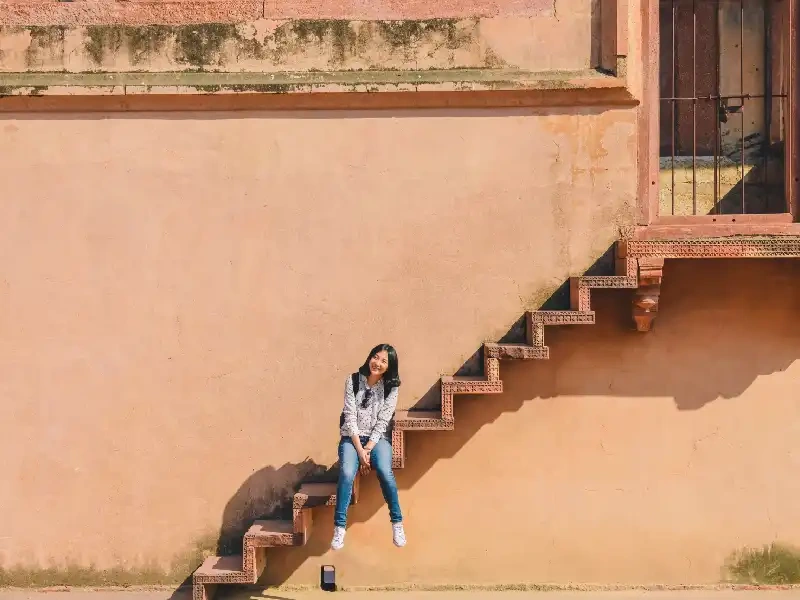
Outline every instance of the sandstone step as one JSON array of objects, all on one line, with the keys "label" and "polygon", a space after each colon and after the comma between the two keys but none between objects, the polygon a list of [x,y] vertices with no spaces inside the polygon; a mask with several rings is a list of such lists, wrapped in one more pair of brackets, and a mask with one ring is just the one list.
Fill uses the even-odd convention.
[{"label": "sandstone step", "polygon": [[293,505],[295,509],[329,505],[335,505],[336,499],[336,483],[304,483],[294,497]]},{"label": "sandstone step", "polygon": [[442,418],[441,410],[436,411],[396,411],[395,416],[395,428],[401,430],[452,430],[454,427],[453,421],[447,421]]},{"label": "sandstone step", "polygon": [[294,532],[294,526],[292,520],[260,520],[254,522],[245,534],[245,538],[251,541],[253,546],[258,547],[291,546],[303,544],[303,538],[302,534]]},{"label": "sandstone step", "polygon": [[441,377],[443,391],[451,393],[468,394],[479,394],[502,393],[503,389],[502,385],[502,381],[488,381],[482,377],[450,376]]},{"label": "sandstone step", "polygon": [[540,323],[546,325],[568,325],[591,324],[595,324],[595,311],[557,310],[552,311],[534,311],[530,313],[531,317],[533,323]]},{"label": "sandstone step", "polygon": [[620,276],[615,275],[611,276],[584,276],[570,279],[575,279],[580,287],[598,289],[609,288],[613,289],[618,288],[630,288],[637,287],[637,283],[634,278],[630,278],[625,276]]},{"label": "sandstone step", "polygon": [[545,347],[537,347],[526,344],[508,344],[484,343],[484,349],[488,358],[497,358],[503,360],[527,360],[536,359],[545,360],[549,359],[549,350]]},{"label": "sandstone step", "polygon": [[592,276],[570,277],[570,308],[572,312],[582,313],[587,312],[591,312],[591,289],[615,289],[634,288],[638,287],[638,279],[634,276],[618,276]]},{"label": "sandstone step", "polygon": [[234,556],[213,556],[206,558],[202,565],[194,572],[193,577],[195,582],[206,583],[249,583],[252,578],[243,572],[243,557],[239,555]]}]

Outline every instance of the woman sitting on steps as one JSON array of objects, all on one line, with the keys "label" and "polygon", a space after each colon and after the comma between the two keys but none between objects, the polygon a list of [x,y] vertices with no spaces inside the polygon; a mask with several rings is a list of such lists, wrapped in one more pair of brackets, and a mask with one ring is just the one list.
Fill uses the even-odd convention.
[{"label": "woman sitting on steps", "polygon": [[384,498],[389,509],[394,544],[401,548],[406,542],[396,482],[392,470],[392,449],[388,429],[397,405],[398,389],[400,384],[397,353],[391,345],[381,344],[372,349],[365,362],[353,376],[348,376],[345,387],[344,407],[340,421],[341,438],[338,449],[340,468],[334,517],[334,532],[331,547],[335,550],[341,549],[344,544],[348,508],[350,504],[354,481],[360,467],[362,474],[368,473],[373,466],[376,470]]}]

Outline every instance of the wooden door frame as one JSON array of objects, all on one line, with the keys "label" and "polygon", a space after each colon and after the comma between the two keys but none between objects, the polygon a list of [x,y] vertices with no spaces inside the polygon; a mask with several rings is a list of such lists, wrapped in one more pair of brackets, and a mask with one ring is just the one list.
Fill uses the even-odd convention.
[{"label": "wooden door frame", "polygon": [[672,233],[681,237],[711,235],[800,233],[800,125],[798,109],[798,97],[800,93],[800,75],[798,71],[799,44],[798,23],[800,19],[800,0],[783,0],[789,3],[789,86],[790,92],[787,131],[787,196],[789,212],[776,214],[671,216],[659,216],[659,119],[660,115],[659,62],[660,35],[659,26],[659,0],[641,0],[642,48],[642,101],[639,107],[638,140],[638,169],[639,175],[637,225],[654,229],[651,234],[658,237]]}]

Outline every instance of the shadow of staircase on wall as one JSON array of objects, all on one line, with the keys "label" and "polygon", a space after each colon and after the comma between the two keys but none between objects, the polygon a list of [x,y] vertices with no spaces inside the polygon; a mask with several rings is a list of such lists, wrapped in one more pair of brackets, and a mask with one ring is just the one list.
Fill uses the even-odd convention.
[{"label": "shadow of staircase on wall", "polygon": [[[539,310],[526,313],[501,340],[495,343],[486,343],[454,376],[444,376],[416,406],[406,411],[397,411],[392,439],[394,469],[403,469],[406,461],[406,431],[452,431],[455,425],[453,401],[456,395],[500,394],[504,390],[500,375],[500,360],[540,360],[549,358],[549,348],[545,345],[544,328],[548,325],[577,325],[595,323],[595,314],[591,307],[591,288],[633,289],[638,286],[637,261],[631,258],[616,258],[613,245],[584,276],[571,278]],[[210,600],[219,584],[255,584],[266,566],[266,549],[304,546],[304,552],[289,553],[270,550],[271,558],[291,571],[301,564],[309,556],[323,554],[328,548],[328,541],[323,535],[310,536],[314,508],[335,505],[335,481],[305,481],[293,496],[291,518],[287,512],[279,518],[255,520],[242,537],[241,555],[211,556],[193,573],[193,600]],[[220,550],[231,548],[231,534],[239,531],[223,525],[224,532],[221,536]],[[438,393],[440,400],[437,408],[425,408],[432,394]],[[250,509],[243,512],[232,521],[241,524],[246,517],[259,511]],[[353,490],[353,503],[360,501],[360,475]],[[317,468],[309,466],[309,474],[324,478]],[[375,498],[367,511],[374,512],[380,504]],[[399,484],[404,487],[410,484],[399,474]],[[557,308],[568,298],[569,309]],[[612,270],[613,275],[592,273]],[[482,362],[482,373],[477,371]]]},{"label": "shadow of staircase on wall", "polygon": [[[540,359],[549,357],[549,349],[544,345],[543,332],[545,324],[590,324],[596,319],[590,303],[590,289],[631,289],[637,286],[636,265],[629,260],[616,261],[612,252],[605,255],[586,276],[572,279],[551,297],[541,310],[526,314],[496,343],[487,343],[462,366],[453,377],[444,377],[407,413],[398,413],[393,442],[399,489],[410,489],[436,462],[453,456],[481,429],[507,413],[516,411],[532,398],[543,400],[565,393],[554,383],[553,364],[507,365],[510,386],[506,391],[499,379],[499,360]],[[796,345],[786,344],[768,360],[752,361],[736,341],[744,332],[734,326],[719,333],[707,319],[710,309],[726,310],[715,297],[695,311],[680,298],[687,291],[679,289],[669,297],[669,305],[676,308],[662,318],[675,319],[670,325],[678,325],[677,315],[696,329],[705,327],[702,348],[689,348],[676,359],[676,369],[664,364],[663,357],[644,353],[651,337],[636,336],[638,343],[626,344],[626,356],[605,359],[623,365],[633,362],[639,372],[625,373],[615,382],[607,383],[609,370],[600,368],[567,378],[574,394],[673,397],[678,409],[693,410],[718,397],[732,397],[747,388],[759,375],[785,369],[796,359]],[[269,568],[266,575],[270,583],[281,583],[311,557],[320,556],[328,551],[332,527],[329,508],[316,523],[315,534],[311,536],[312,508],[334,504],[336,470],[311,465],[306,479],[283,514],[254,522],[243,536],[243,555],[209,558],[194,576],[194,600],[207,599],[221,583],[254,584],[263,573],[269,548]],[[578,345],[585,365],[589,354],[597,356],[619,342],[620,328],[635,329],[630,319],[630,302],[620,302],[619,294],[600,294],[604,323],[596,330],[600,335],[589,336],[578,328],[555,329],[551,333],[561,349],[570,350]],[[365,481],[355,489],[351,522],[365,522],[384,506],[376,481]],[[695,289],[706,283],[719,290],[739,286],[737,277],[715,267],[720,261],[706,261],[710,265],[695,270],[701,273],[698,283],[682,284]],[[710,354],[718,360],[719,377],[728,383],[704,385],[702,372],[710,367],[702,360]],[[771,325],[766,309],[763,328],[771,329],[763,340],[751,340],[757,347],[774,347],[769,335],[785,334],[786,324]],[[525,370],[529,383],[531,366],[537,383],[533,396],[529,385],[520,385],[520,374]],[[788,284],[799,270],[797,261],[789,261],[793,266],[781,273]],[[452,404],[454,395],[460,395],[457,429]],[[686,261],[677,261],[668,268],[677,272],[685,268]],[[615,263],[620,275],[604,275]],[[687,382],[680,379],[688,368],[692,375]],[[653,377],[648,374],[661,369],[665,377]],[[508,392],[489,401],[486,396]],[[795,327],[796,338],[800,341],[800,328]],[[405,435],[410,431],[427,435]],[[414,458],[406,464],[406,454]]]}]

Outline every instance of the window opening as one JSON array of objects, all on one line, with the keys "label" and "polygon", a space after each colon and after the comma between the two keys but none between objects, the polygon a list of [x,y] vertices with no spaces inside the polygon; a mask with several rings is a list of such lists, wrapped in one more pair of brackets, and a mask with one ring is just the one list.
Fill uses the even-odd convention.
[{"label": "window opening", "polygon": [[786,144],[789,113],[789,0],[660,0],[660,155],[659,216],[788,213]]}]

